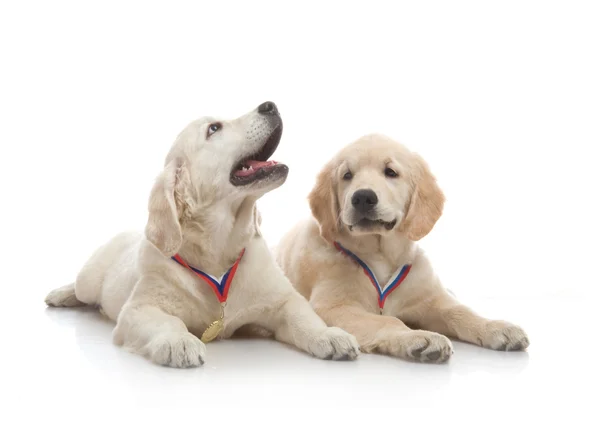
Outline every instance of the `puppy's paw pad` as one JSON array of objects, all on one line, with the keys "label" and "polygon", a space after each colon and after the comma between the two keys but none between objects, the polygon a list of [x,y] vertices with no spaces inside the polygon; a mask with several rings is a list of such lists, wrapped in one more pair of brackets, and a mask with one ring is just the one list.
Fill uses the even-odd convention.
[{"label": "puppy's paw pad", "polygon": [[405,345],[407,350],[406,354],[408,358],[418,361],[425,362],[442,363],[447,361],[453,353],[453,349],[452,344],[449,339],[442,335],[433,332],[421,331],[413,331],[402,336],[401,340]]},{"label": "puppy's paw pad", "polygon": [[331,327],[326,329],[324,333],[314,339],[309,346],[309,352],[318,358],[329,360],[354,360],[359,356],[360,352],[358,343],[355,337],[341,329],[335,327]]},{"label": "puppy's paw pad", "polygon": [[436,361],[440,359],[441,355],[441,351],[433,351],[427,354],[426,355],[427,359],[431,361]]},{"label": "puppy's paw pad", "polygon": [[494,350],[505,351],[521,351],[527,349],[530,343],[525,331],[520,327],[504,321],[492,321],[487,323],[483,336],[480,341],[483,346]]},{"label": "puppy's paw pad", "polygon": [[157,364],[171,367],[180,368],[196,367],[202,365],[204,362],[206,351],[206,346],[196,337],[190,333],[180,334],[166,335],[155,338],[148,346],[148,353],[151,360]]}]

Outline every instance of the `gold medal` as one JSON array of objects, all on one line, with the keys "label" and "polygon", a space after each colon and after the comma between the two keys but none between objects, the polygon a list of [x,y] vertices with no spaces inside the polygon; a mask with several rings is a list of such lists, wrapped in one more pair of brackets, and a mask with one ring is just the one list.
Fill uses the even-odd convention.
[{"label": "gold medal", "polygon": [[208,327],[203,333],[201,337],[201,342],[207,343],[212,341],[217,338],[222,331],[224,327],[224,311],[225,303],[221,303],[221,314],[219,319],[211,323]]},{"label": "gold medal", "polygon": [[213,322],[212,322],[209,326],[204,332],[201,337],[201,341],[205,343],[207,343],[213,341],[221,332],[223,328],[223,323],[221,320],[217,320]]},{"label": "gold medal", "polygon": [[220,278],[216,278],[190,266],[177,254],[171,257],[174,261],[188,269],[201,279],[207,283],[213,290],[221,303],[221,311],[219,319],[212,322],[203,333],[200,339],[202,342],[207,343],[212,341],[220,335],[224,328],[224,310],[230,286],[237,270],[237,268],[245,252],[243,248],[237,259],[232,267]]}]

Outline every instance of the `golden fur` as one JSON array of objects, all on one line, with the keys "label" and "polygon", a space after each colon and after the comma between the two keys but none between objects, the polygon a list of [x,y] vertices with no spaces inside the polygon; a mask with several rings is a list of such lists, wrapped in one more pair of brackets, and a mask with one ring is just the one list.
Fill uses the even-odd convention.
[{"label": "golden fur", "polygon": [[[511,323],[483,318],[461,303],[443,287],[427,258],[416,242],[430,232],[442,214],[445,198],[428,166],[422,158],[395,141],[382,135],[369,135],[349,144],[328,162],[317,177],[317,182],[309,196],[309,203],[314,218],[299,223],[283,237],[276,249],[276,259],[295,287],[311,304],[328,325],[342,328],[356,336],[363,352],[376,352],[424,362],[445,362],[454,350],[448,336],[496,350],[525,350],[530,343],[524,331]],[[336,240],[367,263],[383,286],[399,267],[405,264],[413,264],[407,278],[387,297],[382,315],[379,309],[376,291],[359,265],[333,247]],[[387,227],[380,225],[361,227],[352,204],[353,193],[361,189],[370,189],[376,193],[378,201],[374,210],[377,220],[390,223]],[[397,177],[385,175],[387,170],[393,170]],[[343,178],[350,172],[351,178]]]}]

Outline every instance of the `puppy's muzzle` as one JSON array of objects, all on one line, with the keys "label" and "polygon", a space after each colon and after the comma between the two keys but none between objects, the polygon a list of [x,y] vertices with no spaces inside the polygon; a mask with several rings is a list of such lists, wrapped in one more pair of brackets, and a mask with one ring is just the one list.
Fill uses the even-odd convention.
[{"label": "puppy's muzzle", "polygon": [[359,189],[352,194],[351,203],[354,210],[354,216],[355,222],[348,227],[352,231],[356,227],[357,227],[363,230],[370,230],[382,227],[386,230],[391,230],[396,224],[397,220],[388,221],[382,220],[377,209],[377,205],[379,201],[376,193],[370,189]]}]

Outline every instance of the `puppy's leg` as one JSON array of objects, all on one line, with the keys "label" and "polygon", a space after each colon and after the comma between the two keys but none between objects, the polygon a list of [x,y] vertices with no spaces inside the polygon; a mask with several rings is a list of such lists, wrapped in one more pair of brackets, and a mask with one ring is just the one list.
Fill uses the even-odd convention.
[{"label": "puppy's leg", "polygon": [[76,284],[72,283],[56,289],[52,291],[46,296],[45,301],[48,306],[59,307],[70,307],[85,306],[86,304],[78,300],[75,293],[75,285]]},{"label": "puppy's leg", "polygon": [[107,250],[110,250],[110,244],[98,248],[88,260],[78,274],[75,282],[53,290],[46,296],[45,301],[48,306],[59,307],[72,307],[98,304],[100,297],[105,272],[106,264],[102,264],[103,260],[108,261],[112,261],[103,258]]},{"label": "puppy's leg", "polygon": [[432,298],[424,300],[415,305],[402,310],[399,317],[408,322],[413,322],[421,328],[434,331],[491,349],[512,351],[517,350],[525,350],[529,345],[529,340],[525,332],[518,326],[502,320],[489,320],[478,315],[468,307],[462,304],[445,291],[440,291],[440,293]]},{"label": "puppy's leg", "polygon": [[439,363],[447,361],[453,352],[452,344],[446,337],[434,332],[419,330],[412,330],[397,318],[369,313],[357,304],[353,305],[323,306],[315,303],[315,308],[318,313],[328,325],[338,326],[355,335],[363,352],[378,353],[390,355],[405,359],[426,362],[435,362]]},{"label": "puppy's leg", "polygon": [[114,342],[128,350],[145,356],[156,364],[180,368],[201,366],[204,362],[206,347],[198,338],[189,332],[182,320],[166,313],[157,307],[148,305],[137,306],[130,304],[124,308],[119,317],[113,335]]},{"label": "puppy's leg", "polygon": [[328,327],[317,315],[303,297],[294,291],[282,305],[272,309],[268,318],[269,326],[275,333],[275,338],[279,341],[293,345],[321,359],[347,360],[355,360],[360,353],[358,344],[355,338],[350,334],[337,327]]}]

